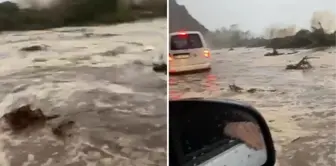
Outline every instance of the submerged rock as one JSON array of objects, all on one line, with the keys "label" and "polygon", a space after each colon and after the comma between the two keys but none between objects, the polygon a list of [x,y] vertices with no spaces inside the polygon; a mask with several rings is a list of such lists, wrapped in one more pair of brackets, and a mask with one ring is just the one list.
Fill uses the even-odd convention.
[{"label": "submerged rock", "polygon": [[252,88],[245,90],[245,89],[234,84],[230,84],[232,85],[229,85],[229,89],[234,92],[240,92],[238,93],[245,92],[251,93],[260,92],[273,92],[277,91],[274,89],[266,90],[264,89]]},{"label": "submerged rock", "polygon": [[120,34],[112,34],[108,33],[102,34],[97,34],[89,32],[85,32],[87,33],[83,33],[83,36],[87,38],[95,37],[99,38],[106,37],[111,37],[120,36]]},{"label": "submerged rock", "polygon": [[71,120],[66,120],[64,121],[63,121],[58,124],[54,127],[52,129],[52,133],[56,136],[60,138],[64,138],[72,136],[71,135],[70,130],[75,124],[75,122]]},{"label": "submerged rock", "polygon": [[163,73],[167,73],[167,65],[165,64],[158,64],[153,66],[153,71]]},{"label": "submerged rock", "polygon": [[238,92],[242,92],[244,89],[240,87],[235,85],[236,84],[231,84],[230,86],[229,84],[229,88],[231,91]]},{"label": "submerged rock", "polygon": [[22,130],[28,127],[35,125],[35,124],[44,123],[49,120],[52,119],[59,117],[59,115],[54,115],[48,116],[44,115],[41,109],[32,110],[29,104],[24,106],[20,107],[11,111],[8,113],[4,114],[2,118],[0,119],[4,119],[6,123],[7,123],[11,130],[16,131]]},{"label": "submerged rock", "polygon": [[273,49],[273,52],[269,52],[264,55],[265,56],[277,56],[282,55],[285,53],[280,53],[275,49]]},{"label": "submerged rock", "polygon": [[46,50],[48,46],[44,45],[34,45],[32,46],[24,47],[19,50],[22,51],[31,52],[36,51],[41,51]]},{"label": "submerged rock", "polygon": [[127,48],[124,46],[119,46],[117,47],[112,50],[107,51],[101,54],[103,56],[116,56],[120,54],[123,54],[127,52]]},{"label": "submerged rock", "polygon": [[295,54],[299,52],[297,51],[292,51],[294,52],[287,53],[287,55]]}]

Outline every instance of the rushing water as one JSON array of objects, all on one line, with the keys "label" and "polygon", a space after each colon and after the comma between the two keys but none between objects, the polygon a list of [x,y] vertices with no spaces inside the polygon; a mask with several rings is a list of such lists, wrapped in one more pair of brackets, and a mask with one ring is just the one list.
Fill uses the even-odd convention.
[{"label": "rushing water", "polygon": [[[277,154],[277,165],[284,166],[328,166],[335,165],[335,139],[336,131],[335,127],[336,89],[336,52],[334,47],[323,51],[305,50],[299,50],[299,53],[292,55],[285,55],[273,57],[268,57],[262,56],[268,51],[262,48],[240,48],[233,51],[223,50],[217,50],[213,51],[212,62],[212,70],[209,72],[178,76],[171,76],[169,80],[170,89],[169,93],[171,99],[194,97],[225,98],[240,100],[249,103],[257,108],[261,112],[269,123],[276,146]],[[284,71],[286,64],[298,62],[303,56],[312,56],[317,58],[309,60],[315,68],[307,71]],[[276,92],[237,93],[230,92],[228,85],[233,83],[244,88],[276,89]],[[279,52],[292,52],[289,50],[279,50]]]},{"label": "rushing water", "polygon": [[[0,37],[0,116],[5,113],[24,104],[31,104],[35,107],[41,108],[45,114],[60,114],[61,118],[53,120],[42,128],[17,134],[1,131],[0,138],[0,166],[7,166],[71,166],[99,166],[110,165],[117,166],[166,165],[166,76],[152,71],[152,58],[163,53],[166,47],[166,20],[161,19],[151,21],[109,26],[61,28],[41,31],[13,32],[3,32]],[[76,124],[69,130],[71,137],[62,139],[55,137],[51,132],[51,128],[64,120],[72,120]],[[19,51],[22,47],[45,44],[45,50],[31,52]]]}]

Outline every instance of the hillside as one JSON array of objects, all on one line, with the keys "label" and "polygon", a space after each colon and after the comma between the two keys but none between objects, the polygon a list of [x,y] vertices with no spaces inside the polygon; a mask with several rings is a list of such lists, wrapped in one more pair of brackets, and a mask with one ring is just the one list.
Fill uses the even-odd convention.
[{"label": "hillside", "polygon": [[184,6],[177,4],[175,0],[169,0],[169,31],[172,32],[182,30],[188,30],[199,31],[205,34],[206,33],[210,30],[207,29],[202,25],[194,18],[190,15],[185,6]]}]

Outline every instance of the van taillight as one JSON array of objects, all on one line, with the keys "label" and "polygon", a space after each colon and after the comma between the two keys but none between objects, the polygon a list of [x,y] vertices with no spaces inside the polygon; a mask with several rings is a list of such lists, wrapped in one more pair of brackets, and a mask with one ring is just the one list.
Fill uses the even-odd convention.
[{"label": "van taillight", "polygon": [[204,51],[204,56],[208,58],[210,57],[210,52],[207,50]]},{"label": "van taillight", "polygon": [[169,54],[169,61],[172,61],[173,59],[171,54]]}]

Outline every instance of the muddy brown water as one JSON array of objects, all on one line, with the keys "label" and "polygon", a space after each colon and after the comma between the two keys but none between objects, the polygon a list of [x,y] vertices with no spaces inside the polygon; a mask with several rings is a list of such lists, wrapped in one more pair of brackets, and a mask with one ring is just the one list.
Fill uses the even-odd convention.
[{"label": "muddy brown water", "polygon": [[[277,152],[277,165],[284,166],[295,166],[299,165],[312,166],[328,166],[335,165],[335,142],[336,128],[335,124],[336,94],[336,52],[335,48],[317,51],[311,50],[298,50],[299,53],[292,55],[285,55],[273,57],[265,57],[264,55],[268,50],[261,48],[240,48],[230,52],[226,49],[213,51],[212,60],[212,70],[208,72],[197,73],[177,76],[171,76],[169,80],[170,90],[169,89],[170,99],[197,97],[233,99],[249,103],[258,109],[266,119],[271,129]],[[304,71],[284,71],[287,64],[298,62],[303,56],[310,56],[318,58],[309,60],[315,69]],[[233,83],[244,88],[276,89],[276,92],[237,93],[230,92],[228,85]],[[292,52],[289,50],[278,50],[281,52]]]},{"label": "muddy brown water", "polygon": [[[147,165],[159,166],[166,165],[166,76],[152,71],[152,57],[160,54],[165,46],[166,20],[161,19],[151,21],[111,26],[89,27],[63,28],[41,31],[15,32],[5,32],[1,34],[0,44],[0,109],[1,115],[21,105],[29,103],[36,107],[41,108],[45,114],[61,114],[60,118],[50,121],[46,125],[14,135],[8,131],[1,131],[0,138],[0,166],[7,166],[108,166],[112,165],[116,166]],[[72,136],[59,138],[52,134],[51,128],[64,120],[73,120],[76,124],[67,130]],[[42,44],[47,45],[46,50],[31,52],[19,51],[23,47]]]}]

